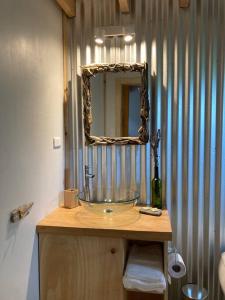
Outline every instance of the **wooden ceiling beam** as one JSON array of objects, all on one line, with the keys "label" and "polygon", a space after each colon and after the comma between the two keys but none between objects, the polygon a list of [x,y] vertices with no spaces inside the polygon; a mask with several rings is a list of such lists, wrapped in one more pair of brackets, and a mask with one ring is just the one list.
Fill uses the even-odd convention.
[{"label": "wooden ceiling beam", "polygon": [[58,4],[62,9],[68,17],[75,17],[75,15],[76,9],[75,11],[76,5],[75,0],[56,0],[56,1]]},{"label": "wooden ceiling beam", "polygon": [[121,13],[129,13],[130,11],[129,0],[119,0],[119,5]]},{"label": "wooden ceiling beam", "polygon": [[188,8],[190,5],[190,0],[179,0],[179,4],[180,8]]}]

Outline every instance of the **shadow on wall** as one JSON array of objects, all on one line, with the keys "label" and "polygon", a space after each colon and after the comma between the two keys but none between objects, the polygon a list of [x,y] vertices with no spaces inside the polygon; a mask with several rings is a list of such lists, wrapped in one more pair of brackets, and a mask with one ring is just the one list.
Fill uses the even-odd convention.
[{"label": "shadow on wall", "polygon": [[[150,131],[150,135],[157,132],[159,128],[161,132],[161,139],[159,145],[159,155],[160,175],[163,183],[162,188],[162,199],[163,205],[166,204],[167,209],[170,211],[171,204],[167,202],[166,195],[166,189],[168,189],[168,185],[166,188],[167,181],[166,183],[166,174],[167,172],[166,167],[166,163],[164,159],[166,151],[167,143],[166,139],[167,135],[167,126],[168,122],[167,109],[168,104],[167,91],[166,87],[160,84],[160,95],[158,95],[158,89],[159,79],[155,73],[151,75],[150,86]],[[151,177],[154,173],[153,168],[152,154],[151,157],[151,171],[152,169]]]},{"label": "shadow on wall", "polygon": [[[160,87],[161,95],[161,100],[158,100],[157,93],[157,82],[158,80],[156,75],[154,72],[154,75],[151,75],[150,97],[150,112],[151,132],[149,133],[153,133],[160,129],[162,135],[165,131],[165,137],[166,135],[166,130],[167,118],[166,114],[167,108],[167,91],[165,87],[163,86]],[[162,120],[160,126],[161,127],[157,126],[157,120]],[[161,101],[160,105],[159,105],[158,101]],[[160,112],[159,110],[158,106],[159,107],[160,107]]]},{"label": "shadow on wall", "polygon": [[39,277],[38,258],[38,237],[36,233],[34,236],[34,240],[33,244],[31,260],[29,274],[29,278],[28,283],[26,300],[39,300]]},{"label": "shadow on wall", "polygon": [[6,235],[6,240],[8,244],[8,245],[2,255],[1,260],[3,261],[5,260],[7,255],[14,247],[16,243],[17,233],[18,229],[18,225],[16,223],[12,223],[11,224],[10,219],[8,219]]},{"label": "shadow on wall", "polygon": [[151,82],[150,91],[151,91],[150,98],[150,116],[151,130],[150,134],[155,132],[158,128],[155,127],[157,127],[156,123],[157,117],[157,107],[156,90],[156,84],[157,80],[156,79],[156,75],[154,74],[155,75],[151,75]]}]

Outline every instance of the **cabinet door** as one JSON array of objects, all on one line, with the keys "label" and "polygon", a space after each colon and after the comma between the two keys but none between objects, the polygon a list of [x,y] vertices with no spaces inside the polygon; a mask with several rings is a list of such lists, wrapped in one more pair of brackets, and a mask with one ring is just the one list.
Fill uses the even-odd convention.
[{"label": "cabinet door", "polygon": [[40,276],[40,288],[41,300],[121,300],[125,299],[125,292],[123,288],[122,280],[125,256],[125,243],[123,239],[104,238],[96,237],[89,237],[85,236],[81,237],[46,234],[39,234]]}]

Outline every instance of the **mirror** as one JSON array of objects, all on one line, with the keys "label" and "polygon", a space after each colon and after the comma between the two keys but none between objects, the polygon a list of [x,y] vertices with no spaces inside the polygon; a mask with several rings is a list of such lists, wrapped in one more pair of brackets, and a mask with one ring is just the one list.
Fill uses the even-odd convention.
[{"label": "mirror", "polygon": [[145,144],[148,140],[148,135],[147,124],[149,109],[147,94],[147,64],[119,64],[107,65],[98,65],[82,66],[83,93],[84,107],[83,106],[84,118],[84,127],[86,140],[86,144],[91,145],[106,144]]},{"label": "mirror", "polygon": [[112,73],[108,72],[106,73],[102,73],[96,74],[96,76],[91,78],[90,84],[92,95],[92,118],[91,135],[94,136],[121,137],[129,137],[127,136],[136,137],[138,134],[138,130],[141,126],[140,111],[141,106],[140,99],[141,78],[140,74],[130,72],[122,73]]}]

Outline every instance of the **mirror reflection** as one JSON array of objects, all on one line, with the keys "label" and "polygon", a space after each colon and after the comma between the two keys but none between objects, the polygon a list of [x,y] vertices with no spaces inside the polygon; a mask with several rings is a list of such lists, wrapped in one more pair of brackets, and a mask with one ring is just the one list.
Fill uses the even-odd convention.
[{"label": "mirror reflection", "polygon": [[90,78],[90,85],[92,98],[91,99],[92,123],[90,132],[92,136],[124,137],[138,137],[138,130],[141,125],[141,120],[140,116],[141,104],[140,94],[141,86],[141,74],[138,72],[120,72],[116,73],[108,72],[98,73]]}]

